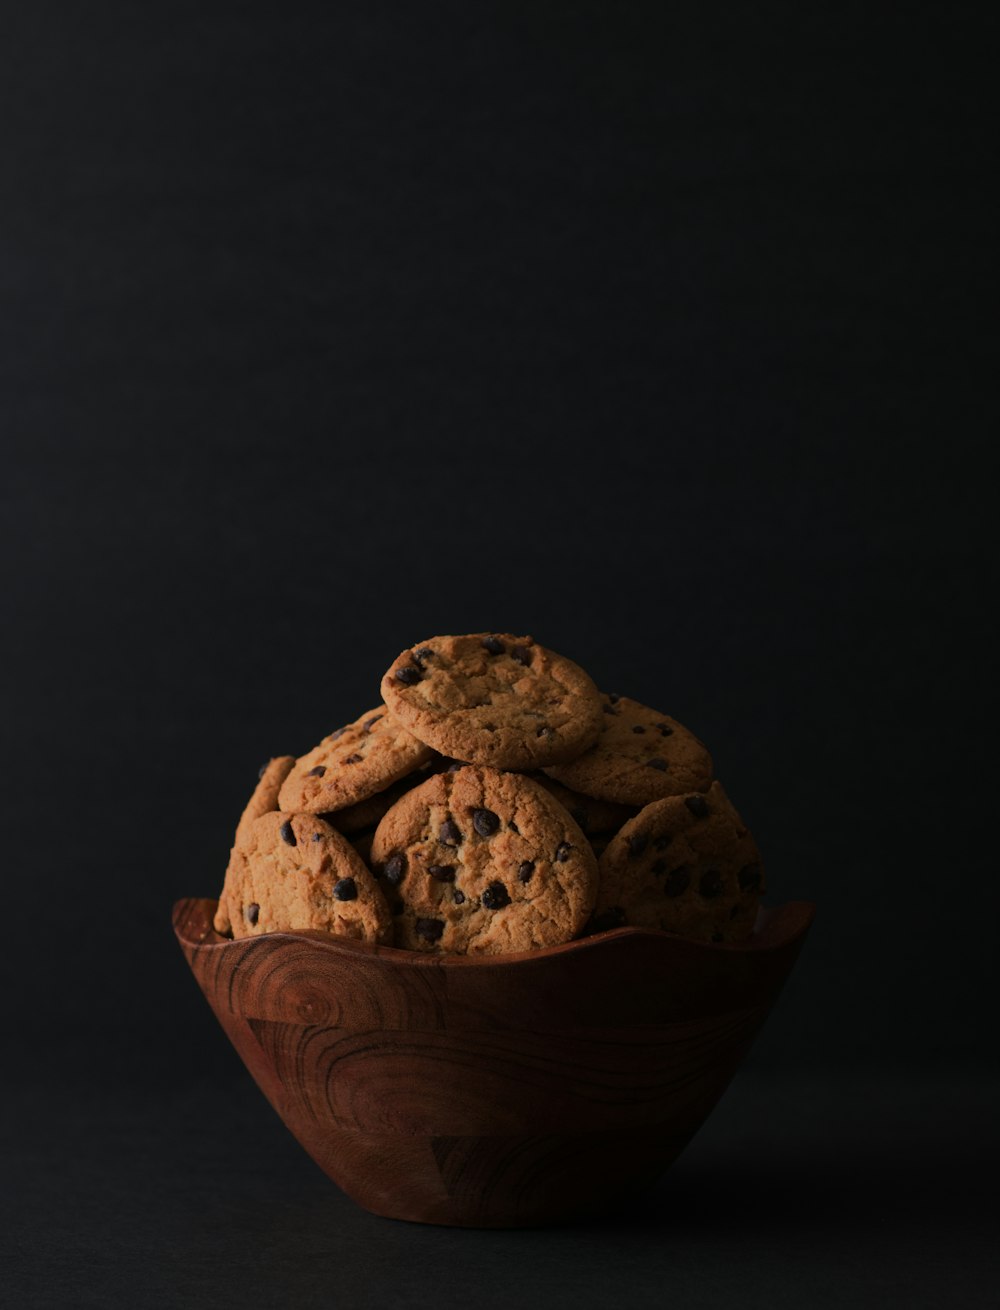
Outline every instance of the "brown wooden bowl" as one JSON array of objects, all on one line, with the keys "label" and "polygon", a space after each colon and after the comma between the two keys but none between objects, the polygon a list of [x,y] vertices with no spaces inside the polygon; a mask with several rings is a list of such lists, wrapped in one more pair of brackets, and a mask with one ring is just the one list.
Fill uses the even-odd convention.
[{"label": "brown wooden bowl", "polygon": [[760,914],[753,937],[739,945],[707,945],[652,931],[625,927],[552,948],[506,956],[437,957],[307,932],[276,933],[230,941],[213,931],[214,900],[185,899],[174,906],[173,925],[191,969],[225,1031],[275,1111],[318,1165],[358,1204],[381,1216],[436,1224],[503,1227],[550,1223],[603,1211],[653,1179],[679,1154],[716,1103],[744,1057],[787,977],[813,917],[813,905],[797,901]]}]

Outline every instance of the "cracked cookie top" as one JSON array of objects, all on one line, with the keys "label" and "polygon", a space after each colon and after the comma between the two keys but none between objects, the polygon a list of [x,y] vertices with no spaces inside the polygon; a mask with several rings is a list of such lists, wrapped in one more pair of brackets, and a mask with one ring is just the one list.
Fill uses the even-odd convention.
[{"label": "cracked cookie top", "polygon": [[573,760],[597,739],[603,723],[599,693],[590,678],[577,664],[535,643],[530,637],[485,633],[460,636],[437,636],[401,653],[382,679],[382,693],[387,705],[400,721],[423,742],[458,760],[504,769],[532,769]]},{"label": "cracked cookie top", "polygon": [[392,943],[392,922],[389,909],[380,887],[348,840],[315,815],[272,812],[255,819],[233,850],[225,881],[225,895],[233,936],[237,938],[277,931],[304,929],[320,930],[369,942]]},{"label": "cracked cookie top", "polygon": [[281,787],[279,800],[282,810],[312,813],[340,811],[378,793],[433,758],[434,752],[409,732],[383,704],[326,737],[318,746],[296,761]]},{"label": "cracked cookie top", "polygon": [[593,746],[571,762],[546,768],[546,773],[564,785],[593,798],[639,807],[671,795],[707,790],[713,778],[713,762],[705,745],[678,721],[629,698],[615,695],[601,695],[602,729]]},{"label": "cracked cookie top", "polygon": [[475,765],[437,774],[402,797],[378,825],[371,850],[371,864],[394,913],[396,946],[438,953],[496,954],[523,951],[567,942],[582,930],[595,903],[598,864],[590,846],[575,821],[543,788],[523,777]]}]

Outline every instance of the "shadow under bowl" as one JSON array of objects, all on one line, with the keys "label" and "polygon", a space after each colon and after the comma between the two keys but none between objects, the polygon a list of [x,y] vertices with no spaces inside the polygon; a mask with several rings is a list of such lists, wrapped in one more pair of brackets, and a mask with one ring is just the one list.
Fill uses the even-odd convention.
[{"label": "shadow under bowl", "polygon": [[274,1109],[315,1162],[357,1204],[384,1217],[447,1225],[505,1228],[553,1223],[606,1211],[656,1179],[688,1143],[726,1089],[790,973],[815,911],[811,903],[793,902],[759,914],[754,934],[746,943],[713,945],[627,926],[544,950],[506,956],[433,956],[308,932],[282,932],[228,941],[213,930],[214,899],[184,899],[174,905],[173,925],[186,959],[224,1030]]}]

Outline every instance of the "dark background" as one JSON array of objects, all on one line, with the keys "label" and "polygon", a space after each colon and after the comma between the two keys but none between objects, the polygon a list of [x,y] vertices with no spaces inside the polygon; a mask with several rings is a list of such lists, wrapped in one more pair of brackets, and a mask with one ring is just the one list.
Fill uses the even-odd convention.
[{"label": "dark background", "polygon": [[[988,206],[990,37],[978,7],[888,13],[871,6],[341,4],[268,13],[262,5],[8,5],[0,21],[0,422],[4,534],[4,944],[6,1147],[13,1304],[401,1304],[477,1299],[699,1304],[939,1303],[945,1289],[976,1305],[984,1284],[995,1065],[989,1030],[996,951],[987,625],[997,582],[986,449],[997,423],[985,312],[996,234]],[[263,758],[304,749],[378,700],[378,678],[401,648],[441,631],[524,631],[584,664],[598,683],[673,713],[701,736],[766,855],[771,903],[806,897],[820,906],[807,949],[744,1074],[655,1196],[608,1224],[536,1234],[465,1234],[388,1223],[355,1211],[288,1139],[219,1033],[171,938],[171,901],[219,891],[233,827]]]}]

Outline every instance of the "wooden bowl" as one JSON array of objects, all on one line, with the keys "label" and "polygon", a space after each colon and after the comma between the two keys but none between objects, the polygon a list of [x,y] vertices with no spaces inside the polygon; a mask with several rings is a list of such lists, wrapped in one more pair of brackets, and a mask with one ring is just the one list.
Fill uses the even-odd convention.
[{"label": "wooden bowl", "polygon": [[230,941],[214,933],[214,900],[186,899],[174,906],[173,924],[188,963],[226,1033],[274,1109],[317,1164],[359,1205],[381,1216],[438,1224],[500,1228],[551,1223],[606,1210],[654,1179],[676,1157],[711,1111],[743,1059],[794,963],[813,916],[813,905],[797,901],[760,914],[753,937],[740,945],[707,945],[652,931],[625,927],[552,948],[507,956],[437,957],[307,932],[276,933]]}]

